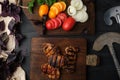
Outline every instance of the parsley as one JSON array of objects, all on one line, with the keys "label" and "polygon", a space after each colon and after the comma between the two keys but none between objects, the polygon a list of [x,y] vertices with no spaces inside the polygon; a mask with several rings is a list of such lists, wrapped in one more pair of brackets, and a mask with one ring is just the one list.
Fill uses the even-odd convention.
[{"label": "parsley", "polygon": [[51,6],[54,2],[55,4],[56,0],[37,0],[37,4],[41,5],[44,4],[48,4],[46,5]]},{"label": "parsley", "polygon": [[[36,0],[36,1],[38,5],[47,4],[49,6],[51,6],[54,2],[55,4],[56,0]],[[35,5],[35,0],[31,0],[28,4],[28,9],[30,13],[33,13],[34,3]]]},{"label": "parsley", "polygon": [[41,5],[45,3],[45,0],[37,0],[38,5]]}]

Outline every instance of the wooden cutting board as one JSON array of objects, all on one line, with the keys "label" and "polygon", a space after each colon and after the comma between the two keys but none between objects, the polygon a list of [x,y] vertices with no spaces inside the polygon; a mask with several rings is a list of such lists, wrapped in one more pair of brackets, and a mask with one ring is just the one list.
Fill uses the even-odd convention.
[{"label": "wooden cutting board", "polygon": [[[67,32],[63,30],[61,29],[63,28],[61,28],[54,30],[48,31],[47,30],[46,35],[80,35],[81,33],[90,34],[94,34],[95,32],[95,13],[94,2],[93,4],[92,0],[82,0],[87,7],[87,12],[89,16],[89,17],[88,21],[84,23],[79,23],[81,22],[77,23],[76,24],[72,31]],[[38,10],[39,6],[37,5],[35,5],[34,10],[34,14],[30,14],[28,10],[27,9],[23,9],[24,12],[28,19],[29,20],[31,21],[37,32],[38,32],[41,36],[43,32],[42,31],[42,27],[40,26],[36,26],[33,22],[32,20],[41,20],[41,19],[38,14]],[[27,6],[29,1],[32,1],[30,0],[22,0],[23,4],[23,6]],[[69,3],[71,0],[68,0]]]},{"label": "wooden cutting board", "polygon": [[74,73],[66,73],[65,71],[61,71],[61,75],[60,80],[86,80],[86,54],[87,48],[86,50],[87,45],[86,47],[87,43],[86,40],[82,38],[32,38],[31,47],[31,58],[30,69],[31,67],[30,72],[30,80],[49,80],[47,76],[46,75],[42,73],[40,68],[42,64],[47,63],[47,58],[42,51],[42,46],[40,46],[44,43],[50,43],[54,44],[59,47],[62,53],[65,53],[64,49],[68,46],[70,46],[79,47],[80,51],[77,55],[77,59],[76,70]]}]

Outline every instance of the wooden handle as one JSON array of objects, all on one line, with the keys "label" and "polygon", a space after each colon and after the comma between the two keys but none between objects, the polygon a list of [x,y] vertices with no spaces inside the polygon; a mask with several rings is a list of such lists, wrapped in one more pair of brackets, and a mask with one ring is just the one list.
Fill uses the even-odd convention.
[{"label": "wooden handle", "polygon": [[86,65],[89,66],[97,66],[99,64],[100,60],[100,59],[97,55],[93,54],[94,55],[87,55],[86,58]]}]

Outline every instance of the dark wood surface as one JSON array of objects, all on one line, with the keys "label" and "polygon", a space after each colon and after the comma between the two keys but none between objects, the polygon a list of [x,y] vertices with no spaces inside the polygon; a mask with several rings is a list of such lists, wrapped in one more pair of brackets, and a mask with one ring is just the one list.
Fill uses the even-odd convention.
[{"label": "dark wood surface", "polygon": [[47,63],[47,59],[43,52],[42,51],[42,43],[48,43],[46,42],[54,44],[59,47],[62,53],[65,53],[64,49],[68,46],[80,47],[79,48],[80,50],[78,54],[77,53],[77,58],[76,71],[73,73],[66,73],[65,71],[61,71],[61,75],[60,80],[86,80],[86,51],[87,45],[86,47],[87,43],[86,40],[82,38],[32,38],[31,47],[31,54],[30,69],[30,80],[48,80],[48,77],[44,74],[42,73],[40,68],[41,64]]},{"label": "dark wood surface", "polygon": [[[93,4],[92,0],[83,0],[84,4],[87,6],[87,10],[89,17],[88,21],[84,23],[80,23],[79,21],[79,23],[77,22],[75,26],[72,31],[67,32],[63,30],[61,29],[63,28],[55,29],[57,30],[47,31],[46,34],[49,35],[80,35],[82,33],[90,34],[91,35],[95,33],[95,13],[94,2]],[[30,20],[41,20],[41,19],[38,14],[38,10],[39,6],[37,5],[35,5],[34,10],[34,14],[30,14],[28,10],[27,9],[23,9],[24,12],[28,19],[29,20],[31,21],[36,30],[41,36],[42,34],[42,27],[41,26],[37,26],[33,24],[33,21]],[[32,0],[22,0],[23,4],[23,6],[27,6],[28,2]],[[70,2],[70,0],[67,1]]]}]

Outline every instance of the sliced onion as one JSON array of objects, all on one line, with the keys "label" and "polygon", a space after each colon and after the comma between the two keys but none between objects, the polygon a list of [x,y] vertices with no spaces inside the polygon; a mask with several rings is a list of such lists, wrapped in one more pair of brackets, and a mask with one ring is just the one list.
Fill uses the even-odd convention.
[{"label": "sliced onion", "polygon": [[77,14],[73,16],[72,17],[78,22],[83,22],[87,21],[88,17],[88,15],[86,11],[82,10],[83,11],[77,11]]},{"label": "sliced onion", "polygon": [[79,10],[82,9],[83,5],[83,4],[82,0],[71,0],[71,5],[75,7],[77,9],[75,10]]},{"label": "sliced onion", "polygon": [[72,16],[76,14],[76,8],[72,6],[69,6],[67,10],[68,15]]},{"label": "sliced onion", "polygon": [[88,16],[87,12],[85,12],[82,18],[83,19],[79,21],[82,23],[83,23],[87,21],[88,20]]},{"label": "sliced onion", "polygon": [[86,5],[83,5],[83,8],[81,10],[87,11],[87,9]]}]

